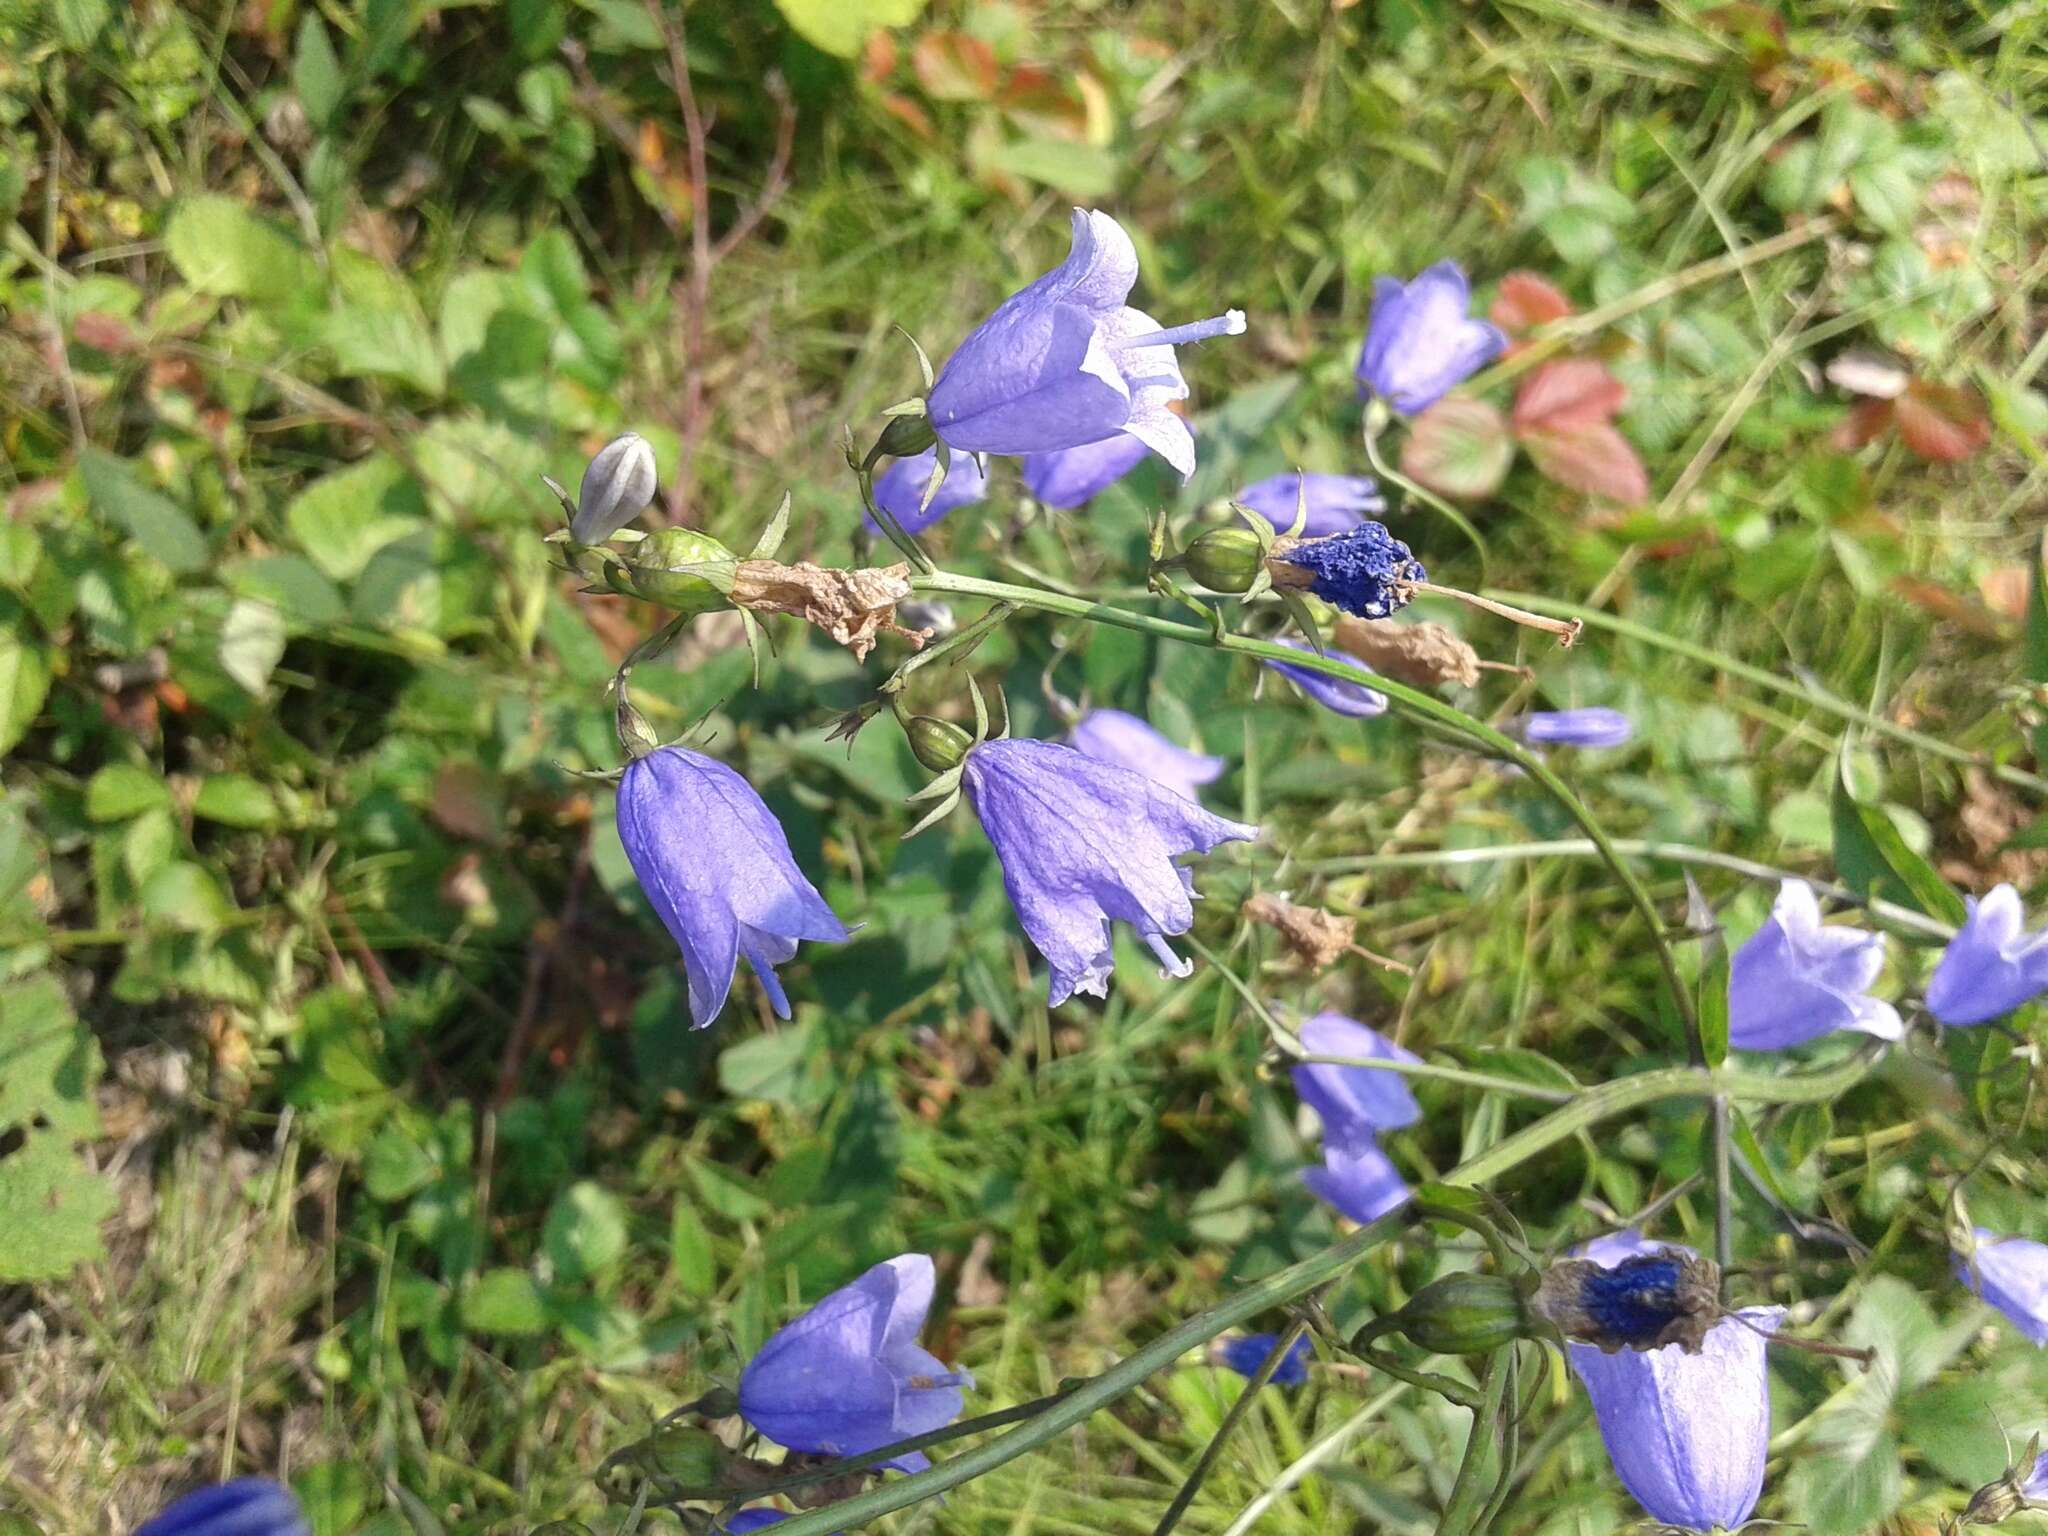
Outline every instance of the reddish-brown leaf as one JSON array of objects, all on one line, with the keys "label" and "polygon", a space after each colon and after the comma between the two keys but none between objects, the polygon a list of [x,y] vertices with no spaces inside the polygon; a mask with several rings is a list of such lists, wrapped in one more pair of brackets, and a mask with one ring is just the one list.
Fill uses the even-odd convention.
[{"label": "reddish-brown leaf", "polygon": [[1513,410],[1513,424],[1518,436],[1533,433],[1564,433],[1609,423],[1626,400],[1625,387],[1598,360],[1568,357],[1541,365],[1522,383]]},{"label": "reddish-brown leaf", "polygon": [[1085,74],[1070,79],[1037,65],[1027,64],[1012,68],[995,99],[1015,125],[1027,133],[1079,143],[1089,142],[1091,129],[1090,110],[1084,94],[1091,81]]},{"label": "reddish-brown leaf", "polygon": [[885,30],[878,29],[870,34],[863,50],[861,77],[871,84],[881,84],[893,73],[897,59],[897,48],[894,38]]},{"label": "reddish-brown leaf", "polygon": [[1892,403],[1902,440],[1915,452],[1928,459],[1950,461],[1966,458],[1990,439],[1990,426],[1982,400],[1971,390],[1916,380]]},{"label": "reddish-brown leaf", "polygon": [[912,67],[924,91],[936,100],[986,102],[994,93],[1000,78],[1000,66],[991,46],[981,39],[960,31],[942,31],[925,34],[912,48]]},{"label": "reddish-brown leaf", "polygon": [[1909,576],[1898,576],[1891,581],[1890,588],[1894,593],[1937,618],[1957,625],[1982,638],[1995,640],[2005,638],[2014,626],[2001,622],[2000,616],[1965,594],[1955,592],[1933,581]]},{"label": "reddish-brown leaf", "polygon": [[1830,444],[1838,450],[1852,451],[1878,439],[1890,431],[1894,418],[1894,401],[1880,398],[1860,400],[1830,435]]},{"label": "reddish-brown leaf", "polygon": [[1648,475],[1634,449],[1614,426],[1601,422],[1562,431],[1522,432],[1521,441],[1539,470],[1548,478],[1567,488],[1627,505],[1638,505],[1649,499]]},{"label": "reddish-brown leaf", "polygon": [[1404,473],[1438,494],[1461,499],[1480,499],[1491,495],[1500,485],[1512,460],[1513,440],[1506,421],[1495,407],[1477,398],[1449,396],[1437,402],[1415,418],[1403,445],[1401,462]]},{"label": "reddish-brown leaf", "polygon": [[82,344],[110,354],[134,351],[140,342],[126,320],[114,315],[97,311],[86,311],[78,314],[73,321],[73,336]]},{"label": "reddish-brown leaf", "polygon": [[1526,331],[1546,323],[1571,315],[1574,311],[1570,300],[1550,281],[1533,272],[1518,270],[1508,274],[1501,280],[1496,298],[1490,310],[1492,321],[1512,334]]}]

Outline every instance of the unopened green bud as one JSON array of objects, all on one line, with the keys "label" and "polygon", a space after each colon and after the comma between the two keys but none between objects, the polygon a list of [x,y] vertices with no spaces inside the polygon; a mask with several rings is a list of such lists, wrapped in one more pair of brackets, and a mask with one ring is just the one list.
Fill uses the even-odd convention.
[{"label": "unopened green bud", "polygon": [[672,1424],[657,1430],[640,1443],[635,1458],[648,1473],[686,1489],[712,1489],[721,1485],[727,1456],[726,1448],[707,1430],[683,1424]]},{"label": "unopened green bud", "polygon": [[1502,1276],[1473,1273],[1455,1273],[1432,1281],[1417,1292],[1395,1317],[1401,1333],[1420,1348],[1432,1354],[1473,1355],[1490,1353],[1519,1339],[1535,1336],[1521,1290],[1514,1282]]},{"label": "unopened green bud", "polygon": [[958,766],[974,743],[971,735],[959,725],[932,717],[919,715],[903,721],[903,727],[914,755],[923,766],[936,774]]},{"label": "unopened green bud", "polygon": [[738,558],[719,541],[695,529],[668,528],[649,535],[628,553],[625,575],[613,567],[613,584],[625,592],[682,613],[701,613],[731,607],[726,594]]},{"label": "unopened green bud", "polygon": [[892,417],[879,436],[870,452],[868,461],[871,465],[881,456],[904,458],[913,457],[932,447],[937,438],[928,415],[921,413],[911,415],[901,415]]},{"label": "unopened green bud", "polygon": [[1183,566],[1202,586],[1220,593],[1242,593],[1250,589],[1261,571],[1265,554],[1258,535],[1248,528],[1223,528],[1204,533],[1190,543],[1182,557]]}]

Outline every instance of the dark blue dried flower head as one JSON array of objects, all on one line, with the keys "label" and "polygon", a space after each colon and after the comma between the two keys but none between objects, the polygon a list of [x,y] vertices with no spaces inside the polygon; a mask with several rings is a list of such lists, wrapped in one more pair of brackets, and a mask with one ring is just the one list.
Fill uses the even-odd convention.
[{"label": "dark blue dried flower head", "polygon": [[1140,440],[1187,477],[1195,466],[1193,438],[1168,404],[1189,394],[1174,352],[1176,345],[1244,332],[1244,315],[1240,311],[1168,329],[1125,302],[1138,276],[1137,254],[1127,233],[1107,214],[1076,209],[1071,250],[1066,261],[1005,301],[958,348],[942,368],[927,399],[932,429],[956,450],[1025,454],[1077,447],[1124,432]]},{"label": "dark blue dried flower head", "polygon": [[[1260,1333],[1217,1341],[1211,1350],[1214,1362],[1249,1379],[1255,1376],[1278,1341],[1278,1334]],[[1296,1340],[1269,1378],[1269,1385],[1294,1386],[1305,1384],[1309,1379],[1307,1364],[1310,1353],[1310,1339],[1305,1334]]]},{"label": "dark blue dried flower head", "polygon": [[1272,559],[1307,575],[1298,584],[1346,612],[1368,619],[1385,619],[1409,603],[1406,585],[1427,580],[1425,569],[1402,541],[1394,539],[1382,523],[1365,521],[1342,533],[1320,538],[1284,542],[1277,546]]},{"label": "dark blue dried flower head", "polygon": [[1376,280],[1370,323],[1356,372],[1362,390],[1378,396],[1403,413],[1420,413],[1502,351],[1507,338],[1495,325],[1469,316],[1470,289],[1459,264],[1447,259],[1432,265],[1408,283],[1384,276]]},{"label": "dark blue dried flower head", "polygon": [[181,1497],[137,1529],[134,1536],[310,1536],[310,1528],[294,1495],[278,1482],[260,1478],[243,1478],[204,1488]]},{"label": "dark blue dried flower head", "polygon": [[2039,1346],[2048,1346],[2048,1245],[2018,1237],[2002,1237],[1988,1229],[1977,1226],[1970,1249],[1952,1256],[1957,1279],[2006,1316],[2023,1335]]},{"label": "dark blue dried flower head", "polygon": [[1547,1269],[1530,1307],[1570,1338],[1610,1352],[1623,1348],[1648,1349],[1674,1344],[1696,1354],[1707,1332],[1720,1317],[1717,1268],[1686,1249],[1672,1245],[1620,1257],[1577,1258],[1561,1261]]},{"label": "dark blue dried flower head", "polygon": [[[741,1414],[758,1432],[791,1450],[851,1457],[940,1428],[960,1415],[970,1374],[952,1370],[916,1343],[934,1295],[934,1268],[929,1256],[911,1253],[877,1265],[775,1333],[746,1367],[737,1389]],[[930,1463],[920,1452],[887,1463],[900,1470],[915,1471]]]},{"label": "dark blue dried flower head", "polygon": [[789,1018],[789,1004],[773,968],[795,956],[799,940],[844,941],[849,934],[798,867],[780,824],[745,779],[723,763],[687,748],[668,746],[645,754],[628,764],[617,791],[617,822],[620,838],[637,879],[683,953],[693,1027],[707,1027],[725,1004],[739,957],[746,957],[780,1017]]},{"label": "dark blue dried flower head", "polygon": [[[1335,713],[1355,718],[1370,718],[1384,713],[1388,706],[1386,697],[1358,683],[1289,663],[1266,659],[1263,664],[1291,680],[1315,701]],[[1276,636],[1273,643],[1314,655],[1313,647],[1304,642]]]},{"label": "dark blue dried flower head", "polygon": [[1301,537],[1322,537],[1345,532],[1361,524],[1365,513],[1385,510],[1385,502],[1372,478],[1320,473],[1299,474],[1289,473],[1268,478],[1241,488],[1232,500],[1238,505],[1255,512],[1282,533],[1291,528],[1299,504],[1305,512]]},{"label": "dark blue dried flower head", "polygon": [[1125,431],[1097,442],[1024,456],[1020,466],[1023,481],[1033,497],[1047,507],[1064,510],[1079,508],[1134,469],[1150,452],[1144,442]]},{"label": "dark blue dried flower head", "polygon": [[[987,476],[973,454],[953,454],[946,473],[929,506],[919,505],[937,462],[935,447],[909,458],[897,459],[875,480],[873,490],[876,503],[910,533],[922,532],[957,508],[984,500],[987,492]],[[881,532],[871,514],[864,514],[864,525],[873,533]]]},{"label": "dark blue dried flower head", "polygon": [[1103,997],[1113,966],[1110,924],[1130,922],[1170,975],[1185,976],[1192,968],[1164,942],[1193,926],[1192,875],[1174,861],[1182,854],[1208,851],[1221,842],[1256,838],[1258,828],[1216,816],[1153,779],[1064,745],[1040,741],[999,739],[982,742],[967,753],[963,777],[966,793],[999,857],[1006,891],[1027,935],[1049,963],[1049,1005],[1057,1005],[1078,991]]}]

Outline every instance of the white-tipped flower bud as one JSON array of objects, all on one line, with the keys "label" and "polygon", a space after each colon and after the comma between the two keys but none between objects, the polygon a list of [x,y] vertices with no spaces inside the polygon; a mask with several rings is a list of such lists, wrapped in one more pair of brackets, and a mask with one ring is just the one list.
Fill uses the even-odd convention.
[{"label": "white-tipped flower bud", "polygon": [[629,432],[611,441],[593,457],[585,471],[579,491],[577,509],[571,524],[571,534],[578,543],[599,544],[639,515],[651,503],[658,483],[653,450],[644,438]]}]

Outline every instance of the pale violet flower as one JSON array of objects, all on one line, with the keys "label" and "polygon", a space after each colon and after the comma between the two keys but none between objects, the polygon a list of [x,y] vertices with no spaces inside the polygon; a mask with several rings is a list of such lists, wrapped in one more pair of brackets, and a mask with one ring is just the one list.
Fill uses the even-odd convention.
[{"label": "pale violet flower", "polygon": [[1258,828],[1213,815],[1182,795],[1133,770],[1102,761],[1064,744],[995,738],[972,746],[963,761],[964,790],[1000,859],[1004,886],[1027,936],[1049,964],[1048,1002],[1055,1007],[1078,991],[1103,997],[1113,966],[1110,923],[1129,922],[1171,975],[1188,975],[1192,967],[1165,942],[1193,926],[1192,875],[1175,860],[1186,853],[1205,853],[1223,842],[1256,838]]},{"label": "pale violet flower", "polygon": [[600,544],[639,515],[651,504],[658,484],[653,448],[640,436],[630,432],[613,439],[591,459],[580,484],[576,511],[571,521],[571,537],[583,544]]},{"label": "pale violet flower", "polygon": [[1144,442],[1124,431],[1096,442],[1023,456],[1020,467],[1024,484],[1033,497],[1047,507],[1063,510],[1078,509],[1138,466],[1150,451]]},{"label": "pale violet flower", "polygon": [[1105,213],[1076,209],[1071,250],[1064,263],[1006,300],[952,354],[937,377],[926,403],[933,431],[957,451],[1026,454],[1083,446],[1124,432],[1138,439],[1187,476],[1195,464],[1192,434],[1168,404],[1189,394],[1173,349],[1178,345],[1244,331],[1241,311],[1169,329],[1125,302],[1138,276],[1137,254],[1128,234]]},{"label": "pale violet flower", "polygon": [[1270,477],[1241,488],[1232,499],[1236,504],[1254,512],[1283,534],[1291,528],[1299,505],[1305,515],[1300,537],[1321,537],[1345,532],[1360,525],[1366,513],[1384,511],[1385,503],[1374,480],[1364,477],[1319,473],[1290,473]]},{"label": "pale violet flower", "polygon": [[1365,1225],[1401,1207],[1412,1193],[1391,1160],[1375,1142],[1369,1140],[1344,1147],[1325,1145],[1322,1164],[1301,1170],[1301,1179],[1313,1194],[1358,1224]]},{"label": "pale violet flower", "polygon": [[[1385,696],[1351,680],[1339,678],[1304,666],[1262,658],[1262,664],[1286,677],[1317,703],[1338,714],[1356,718],[1369,718],[1383,714],[1389,705]],[[1277,636],[1273,643],[1314,655],[1313,647],[1304,642]]]},{"label": "pale violet flower", "polygon": [[1225,759],[1183,749],[1137,716],[1114,709],[1089,710],[1074,726],[1069,737],[1070,744],[1088,756],[1139,772],[1188,799],[1198,800],[1200,787],[1216,780],[1226,769]]},{"label": "pale violet flower", "polygon": [[[987,474],[972,454],[952,454],[946,473],[928,506],[920,504],[938,460],[935,447],[913,457],[896,460],[874,480],[873,492],[877,505],[893,516],[906,532],[916,534],[937,523],[953,510],[984,500],[987,493]],[[864,523],[871,532],[881,532],[871,514],[864,514]]]},{"label": "pale violet flower", "polygon": [[1376,279],[1370,323],[1356,371],[1361,388],[1405,414],[1420,413],[1500,353],[1507,339],[1494,324],[1469,316],[1470,288],[1457,262],[1443,259],[1407,283],[1385,276]]},{"label": "pale violet flower", "polygon": [[1978,1025],[2006,1014],[2048,989],[2048,929],[2025,933],[2025,914],[2017,891],[2011,884],[2000,884],[1981,900],[1966,898],[1969,916],[1947,946],[1926,989],[1925,1002],[1930,1012],[1945,1025],[1958,1026]]},{"label": "pale violet flower", "polygon": [[1630,719],[1619,711],[1603,707],[1585,707],[1558,711],[1534,712],[1523,717],[1519,723],[1520,735],[1531,744],[1564,745],[1585,748],[1610,748],[1624,745],[1633,738],[1634,728]]},{"label": "pale violet flower", "polygon": [[2037,1345],[2048,1345],[2048,1245],[2021,1237],[2002,1237],[1987,1228],[1973,1228],[1974,1241],[1969,1252],[1952,1256],[1956,1275],[1973,1292],[2005,1315],[2024,1336]]},{"label": "pale violet flower", "polygon": [[[1373,1144],[1377,1132],[1407,1127],[1421,1119],[1421,1110],[1403,1075],[1392,1071],[1321,1063],[1299,1063],[1291,1068],[1291,1078],[1300,1097],[1315,1110],[1322,1123],[1325,1146],[1353,1149]],[[1322,1012],[1305,1021],[1297,1035],[1310,1055],[1420,1063],[1420,1058],[1367,1026],[1335,1012]]]},{"label": "pale violet flower", "polygon": [[739,957],[747,959],[780,1017],[789,1018],[789,1004],[774,968],[795,956],[799,940],[844,941],[848,932],[796,864],[782,826],[743,777],[719,761],[681,746],[664,746],[632,760],[618,786],[616,813],[619,836],[642,889],[683,953],[693,1027],[707,1027],[724,1006]]},{"label": "pale violet flower", "polygon": [[[940,1428],[958,1416],[972,1375],[949,1368],[917,1343],[934,1295],[935,1270],[928,1255],[909,1254],[878,1264],[776,1332],[747,1365],[738,1385],[739,1412],[759,1433],[790,1450],[851,1457]],[[887,1464],[912,1472],[930,1463],[921,1453],[912,1453]]]},{"label": "pale violet flower", "polygon": [[1803,880],[1784,880],[1769,920],[1733,955],[1729,985],[1730,1045],[1743,1050],[1782,1050],[1844,1028],[1895,1041],[1904,1034],[1904,1025],[1894,1006],[1867,994],[1885,964],[1883,936],[1843,926],[1823,926],[1814,892]]}]

